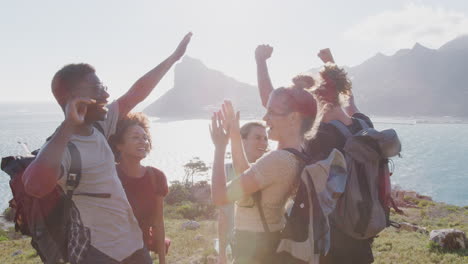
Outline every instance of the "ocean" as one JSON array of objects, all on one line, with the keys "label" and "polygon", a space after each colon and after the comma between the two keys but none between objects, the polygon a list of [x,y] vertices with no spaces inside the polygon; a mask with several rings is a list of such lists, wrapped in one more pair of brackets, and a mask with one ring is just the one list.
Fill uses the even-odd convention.
[{"label": "ocean", "polygon": [[[377,129],[393,128],[397,131],[402,142],[403,149],[401,157],[394,158],[395,169],[392,179],[392,183],[406,190],[413,190],[425,195],[431,196],[434,200],[451,204],[462,206],[468,205],[468,168],[465,163],[468,146],[468,124],[438,123],[418,123],[410,118],[383,118],[373,117]],[[208,126],[210,122],[207,116],[207,119],[184,120],[170,120],[151,118],[151,129],[153,141],[153,150],[143,163],[156,167],[164,171],[169,181],[182,180],[184,173],[183,165],[195,157],[199,158],[211,167],[213,158],[214,150],[209,134]],[[0,108],[0,157],[25,154],[25,149],[17,142],[25,142],[30,150],[38,149],[51,134],[63,119],[63,115],[58,107],[52,103],[1,103]],[[8,201],[12,198],[8,182],[10,177],[0,170],[0,210],[3,211],[8,205]],[[204,175],[200,175],[196,180],[209,180],[209,172]],[[275,148],[273,141],[269,147]]]}]

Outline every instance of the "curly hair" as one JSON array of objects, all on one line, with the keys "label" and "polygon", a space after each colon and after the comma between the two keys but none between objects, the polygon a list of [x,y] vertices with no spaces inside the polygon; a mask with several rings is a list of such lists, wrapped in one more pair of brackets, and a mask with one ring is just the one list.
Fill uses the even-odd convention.
[{"label": "curly hair", "polygon": [[140,112],[132,112],[128,113],[126,117],[122,119],[118,122],[115,134],[110,137],[109,141],[111,148],[114,153],[116,161],[118,160],[120,154],[116,146],[124,142],[124,136],[127,130],[131,127],[136,125],[142,127],[147,136],[149,144],[149,150],[153,149],[152,148],[152,141],[150,131],[150,121],[144,113]]},{"label": "curly hair", "polygon": [[334,105],[339,105],[339,95],[342,94],[346,95],[350,95],[352,87],[352,83],[348,76],[346,71],[342,68],[333,63],[326,63],[322,69],[319,73],[322,79],[322,81],[318,88],[313,91],[314,94],[319,101],[322,102]]}]

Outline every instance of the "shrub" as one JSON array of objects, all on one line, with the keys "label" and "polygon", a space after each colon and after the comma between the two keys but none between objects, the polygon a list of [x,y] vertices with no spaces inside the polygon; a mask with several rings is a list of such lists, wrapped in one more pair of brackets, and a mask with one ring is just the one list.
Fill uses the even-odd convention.
[{"label": "shrub", "polygon": [[4,219],[7,221],[12,222],[14,221],[15,211],[15,210],[9,207],[8,207],[4,210],[3,215]]},{"label": "shrub", "polygon": [[173,205],[182,203],[182,202],[190,200],[191,196],[189,187],[185,185],[178,181],[173,181],[169,187],[169,192],[165,199],[166,203],[170,205]]}]

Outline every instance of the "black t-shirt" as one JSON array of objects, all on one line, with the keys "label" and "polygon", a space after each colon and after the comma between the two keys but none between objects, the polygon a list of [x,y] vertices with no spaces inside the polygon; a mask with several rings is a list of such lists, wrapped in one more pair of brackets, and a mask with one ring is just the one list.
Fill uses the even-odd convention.
[{"label": "black t-shirt", "polygon": [[[310,156],[314,161],[322,160],[328,157],[332,150],[335,148],[342,152],[346,141],[345,137],[341,133],[336,127],[330,124],[326,123],[321,123],[318,128],[316,134],[310,139],[306,141],[305,150],[306,154]],[[373,128],[373,124],[368,116],[361,113],[357,113],[352,116],[352,124],[347,127],[353,134],[359,132],[362,128],[357,118],[364,121],[368,124],[368,126]]]}]

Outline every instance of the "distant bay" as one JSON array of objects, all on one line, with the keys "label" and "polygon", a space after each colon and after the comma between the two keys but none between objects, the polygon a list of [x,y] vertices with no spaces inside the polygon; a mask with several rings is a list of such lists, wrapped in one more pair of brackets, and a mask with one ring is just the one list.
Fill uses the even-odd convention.
[{"label": "distant bay", "polygon": [[[468,206],[468,169],[465,155],[468,148],[468,125],[462,123],[450,124],[454,119],[443,118],[437,124],[421,122],[427,119],[405,118],[374,118],[378,130],[391,127],[397,130],[403,145],[402,158],[394,158],[395,172],[392,178],[393,183],[398,185],[407,190],[414,190],[422,194],[431,196],[434,200],[461,206]],[[209,136],[208,128],[209,120],[208,119],[179,120],[175,119],[167,120],[152,118],[152,133],[154,149],[144,163],[157,167],[165,172],[169,181],[181,179],[184,174],[183,165],[194,157],[198,157],[211,167],[214,149]],[[62,120],[63,116],[58,107],[51,103],[1,103],[0,108],[0,156],[24,154],[24,149],[16,142],[21,141],[26,142],[31,150],[38,148],[42,145],[46,137],[50,135]],[[7,207],[11,194],[8,183],[9,176],[0,171],[0,211]],[[207,180],[210,174],[199,176],[198,180]]]}]

